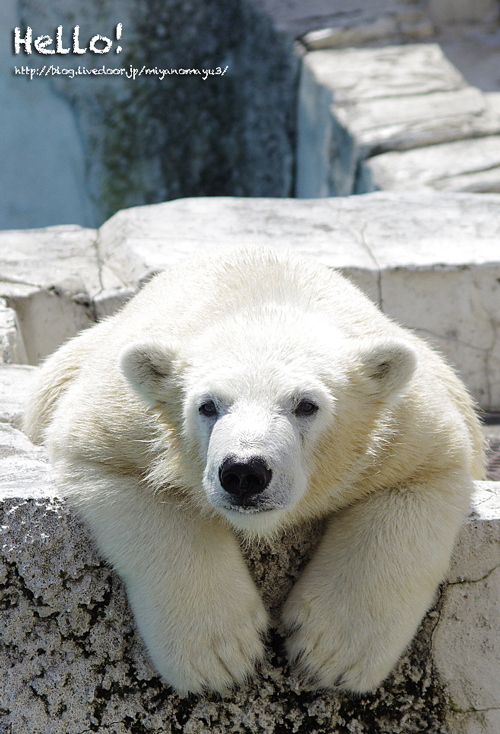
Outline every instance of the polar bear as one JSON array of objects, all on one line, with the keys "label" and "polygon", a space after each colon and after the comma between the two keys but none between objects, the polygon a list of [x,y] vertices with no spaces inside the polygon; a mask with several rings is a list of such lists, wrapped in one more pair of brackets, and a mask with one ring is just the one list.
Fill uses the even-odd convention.
[{"label": "polar bear", "polygon": [[153,278],[119,313],[86,331],[62,347],[42,366],[25,420],[25,429],[35,442],[45,440],[63,492],[87,522],[102,553],[123,579],[137,623],[154,665],[167,683],[181,692],[225,691],[245,681],[264,654],[263,637],[270,619],[242,557],[237,536],[252,538],[277,536],[315,518],[327,517],[324,538],[285,603],[282,616],[289,659],[320,688],[335,688],[360,693],[375,689],[388,675],[413,636],[447,569],[456,535],[468,508],[473,479],[482,477],[482,438],[471,400],[453,372],[423,341],[386,318],[355,286],[327,266],[285,251],[246,247],[195,257]]}]

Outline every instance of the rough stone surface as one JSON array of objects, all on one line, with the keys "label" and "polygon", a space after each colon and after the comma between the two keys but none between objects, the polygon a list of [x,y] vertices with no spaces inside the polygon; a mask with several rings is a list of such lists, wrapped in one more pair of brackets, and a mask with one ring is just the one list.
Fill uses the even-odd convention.
[{"label": "rough stone surface", "polygon": [[27,365],[12,365],[0,364],[0,424],[9,424],[15,428],[20,430],[24,403],[30,387],[35,368]]},{"label": "rough stone surface", "polygon": [[[74,734],[85,731],[114,732],[182,732],[190,733],[263,732],[270,733],[308,731],[314,734],[343,731],[370,732],[444,732],[444,696],[431,670],[430,639],[437,618],[430,616],[423,624],[420,635],[387,684],[378,693],[358,699],[314,692],[294,678],[284,662],[279,633],[271,635],[269,658],[256,681],[222,700],[214,696],[179,698],[159,680],[145,656],[133,624],[121,583],[96,555],[83,528],[60,501],[54,498],[25,499],[17,498],[3,502],[1,579],[0,708],[1,725],[12,734],[46,734]],[[262,581],[264,598],[286,594],[309,542],[307,537],[280,551],[265,549],[248,553],[251,570]]]},{"label": "rough stone surface", "polygon": [[[296,193],[303,198],[360,193],[374,189],[361,174],[360,166],[365,159],[391,151],[403,151],[500,133],[500,118],[481,91],[467,84],[462,76],[445,57],[437,44],[410,44],[400,46],[314,51],[304,56],[299,95]],[[472,170],[478,153],[471,147],[470,158],[467,150],[463,153],[465,169]],[[481,190],[488,189],[486,179]]]},{"label": "rough stone surface", "polygon": [[[346,222],[335,201],[300,201],[289,199],[250,199],[218,197],[179,200],[149,207],[139,207],[119,212],[101,227],[98,238],[98,247],[100,260],[124,283],[132,287],[155,272],[169,267],[190,255],[216,248],[245,244],[290,247],[310,256],[319,258],[326,264],[343,269],[354,277],[358,276],[367,291],[377,298],[377,280],[374,272],[376,265],[372,255],[362,243],[351,215]],[[357,206],[357,217],[362,216],[362,207]]]},{"label": "rough stone surface", "polygon": [[[467,84],[461,74],[446,58],[437,44],[428,43],[396,46],[385,46],[378,48],[353,48],[334,51],[323,51],[306,55],[306,64],[312,71],[318,83],[331,89],[335,105],[346,105],[369,102],[378,99],[390,99],[456,91],[466,88]],[[359,73],[360,68],[365,70],[364,74]]]},{"label": "rough stone surface", "polygon": [[497,734],[500,729],[500,587],[500,483],[481,483],[475,499],[476,517],[472,516],[462,530],[452,563],[447,584],[443,589],[439,620],[433,635],[433,658],[440,677],[444,684],[448,703],[447,719],[451,731],[460,734]]}]

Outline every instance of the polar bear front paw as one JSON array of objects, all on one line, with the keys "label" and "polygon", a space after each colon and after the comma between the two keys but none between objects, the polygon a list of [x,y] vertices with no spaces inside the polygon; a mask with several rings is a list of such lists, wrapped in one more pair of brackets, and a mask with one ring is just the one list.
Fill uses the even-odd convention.
[{"label": "polar bear front paw", "polygon": [[224,591],[219,588],[219,600],[212,599],[212,604],[200,601],[184,608],[181,614],[171,614],[161,619],[156,618],[148,623],[144,616],[144,607],[137,615],[139,628],[146,643],[152,662],[166,683],[182,694],[215,692],[225,695],[230,690],[245,683],[254,673],[256,664],[263,659],[265,650],[264,638],[268,627],[268,615],[259,596],[250,586],[247,596],[242,593],[239,600],[223,599]]},{"label": "polar bear front paw", "polygon": [[369,622],[370,615],[359,609],[350,614],[339,604],[335,604],[331,598],[327,599],[293,590],[283,610],[283,623],[288,632],[286,647],[290,663],[317,688],[338,689],[360,694],[372,691],[384,680],[396,663],[403,649],[387,632],[387,626],[383,622],[378,628],[373,619]]},{"label": "polar bear front paw", "polygon": [[224,631],[207,630],[195,640],[186,641],[184,649],[180,650],[174,665],[169,667],[164,676],[168,683],[180,692],[200,693],[213,692],[225,695],[233,688],[242,685],[252,677],[257,664],[264,656],[264,637],[266,625],[261,623],[257,627],[248,622],[237,629],[228,628]]}]

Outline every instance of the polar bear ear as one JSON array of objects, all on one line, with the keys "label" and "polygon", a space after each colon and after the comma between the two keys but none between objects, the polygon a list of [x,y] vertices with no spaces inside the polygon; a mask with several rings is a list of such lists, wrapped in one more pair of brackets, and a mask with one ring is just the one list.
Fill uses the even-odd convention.
[{"label": "polar bear ear", "polygon": [[408,383],[413,375],[417,364],[417,353],[409,343],[402,341],[383,341],[365,342],[360,345],[358,355],[361,362],[361,375],[363,383],[363,390],[372,396],[382,399],[394,398],[401,392]]},{"label": "polar bear ear", "polygon": [[143,400],[151,407],[165,401],[172,383],[171,378],[173,374],[172,363],[175,357],[175,351],[170,347],[153,342],[145,342],[130,345],[123,349],[118,360],[118,367],[136,395]]}]

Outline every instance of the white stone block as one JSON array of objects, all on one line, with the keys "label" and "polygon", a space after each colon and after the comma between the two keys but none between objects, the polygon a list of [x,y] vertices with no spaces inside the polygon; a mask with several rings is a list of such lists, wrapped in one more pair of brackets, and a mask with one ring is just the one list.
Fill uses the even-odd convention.
[{"label": "white stone block", "polygon": [[306,54],[304,64],[312,73],[317,83],[330,89],[333,95],[335,104],[348,104],[379,99],[395,98],[459,90],[467,86],[463,77],[453,64],[445,57],[439,45],[432,43],[389,46],[374,48],[350,48],[339,50],[320,51]]},{"label": "white stone block", "polygon": [[355,190],[358,162],[368,153],[362,149],[362,143],[349,128],[349,120],[341,121],[336,109],[348,108],[354,104],[395,102],[396,107],[401,107],[401,96],[424,95],[460,90],[465,87],[465,80],[435,44],[410,45],[392,46],[375,49],[349,49],[320,51],[307,54],[303,60],[299,90],[297,121],[297,160],[296,195],[300,198],[307,198],[348,195]]},{"label": "white stone block", "polygon": [[14,364],[0,364],[0,423],[6,423],[10,424],[16,428],[20,429],[22,413],[24,409],[24,402],[27,397],[35,370],[33,366]]},{"label": "white stone block", "polygon": [[348,105],[336,105],[335,113],[341,125],[347,128],[359,144],[364,157],[389,150],[404,150],[477,136],[496,134],[500,133],[500,120],[486,103],[484,95],[472,86],[454,91],[409,96],[405,99],[377,99],[367,102],[354,102]]},{"label": "white stone block", "polygon": [[52,479],[45,450],[40,447],[34,447],[21,431],[6,423],[0,423],[0,461],[1,495],[2,499],[10,498],[29,497],[33,498],[37,497],[56,496],[55,484]]},{"label": "white stone block", "polygon": [[458,141],[405,151],[394,151],[371,157],[362,164],[367,171],[360,187],[364,190],[413,190],[426,187],[438,190],[476,193],[493,192],[500,192],[500,135]]},{"label": "white stone block", "polygon": [[123,285],[104,264],[98,260],[96,246],[96,231],[75,226],[61,226],[35,230],[0,231],[0,260],[2,264],[2,275],[0,285],[0,294],[15,311],[22,340],[26,353],[24,357],[20,354],[19,359],[34,364],[52,352],[64,341],[94,322],[93,299],[99,297],[105,300],[107,293]]},{"label": "white stone block", "polygon": [[99,230],[99,257],[107,263],[122,282],[132,287],[152,273],[169,267],[192,254],[216,248],[247,244],[292,248],[312,257],[316,257],[329,266],[341,269],[377,301],[377,266],[351,221],[346,222],[339,215],[337,203],[333,200],[327,201],[280,199],[236,198],[221,197],[182,199],[157,205],[123,210],[112,217]]}]

